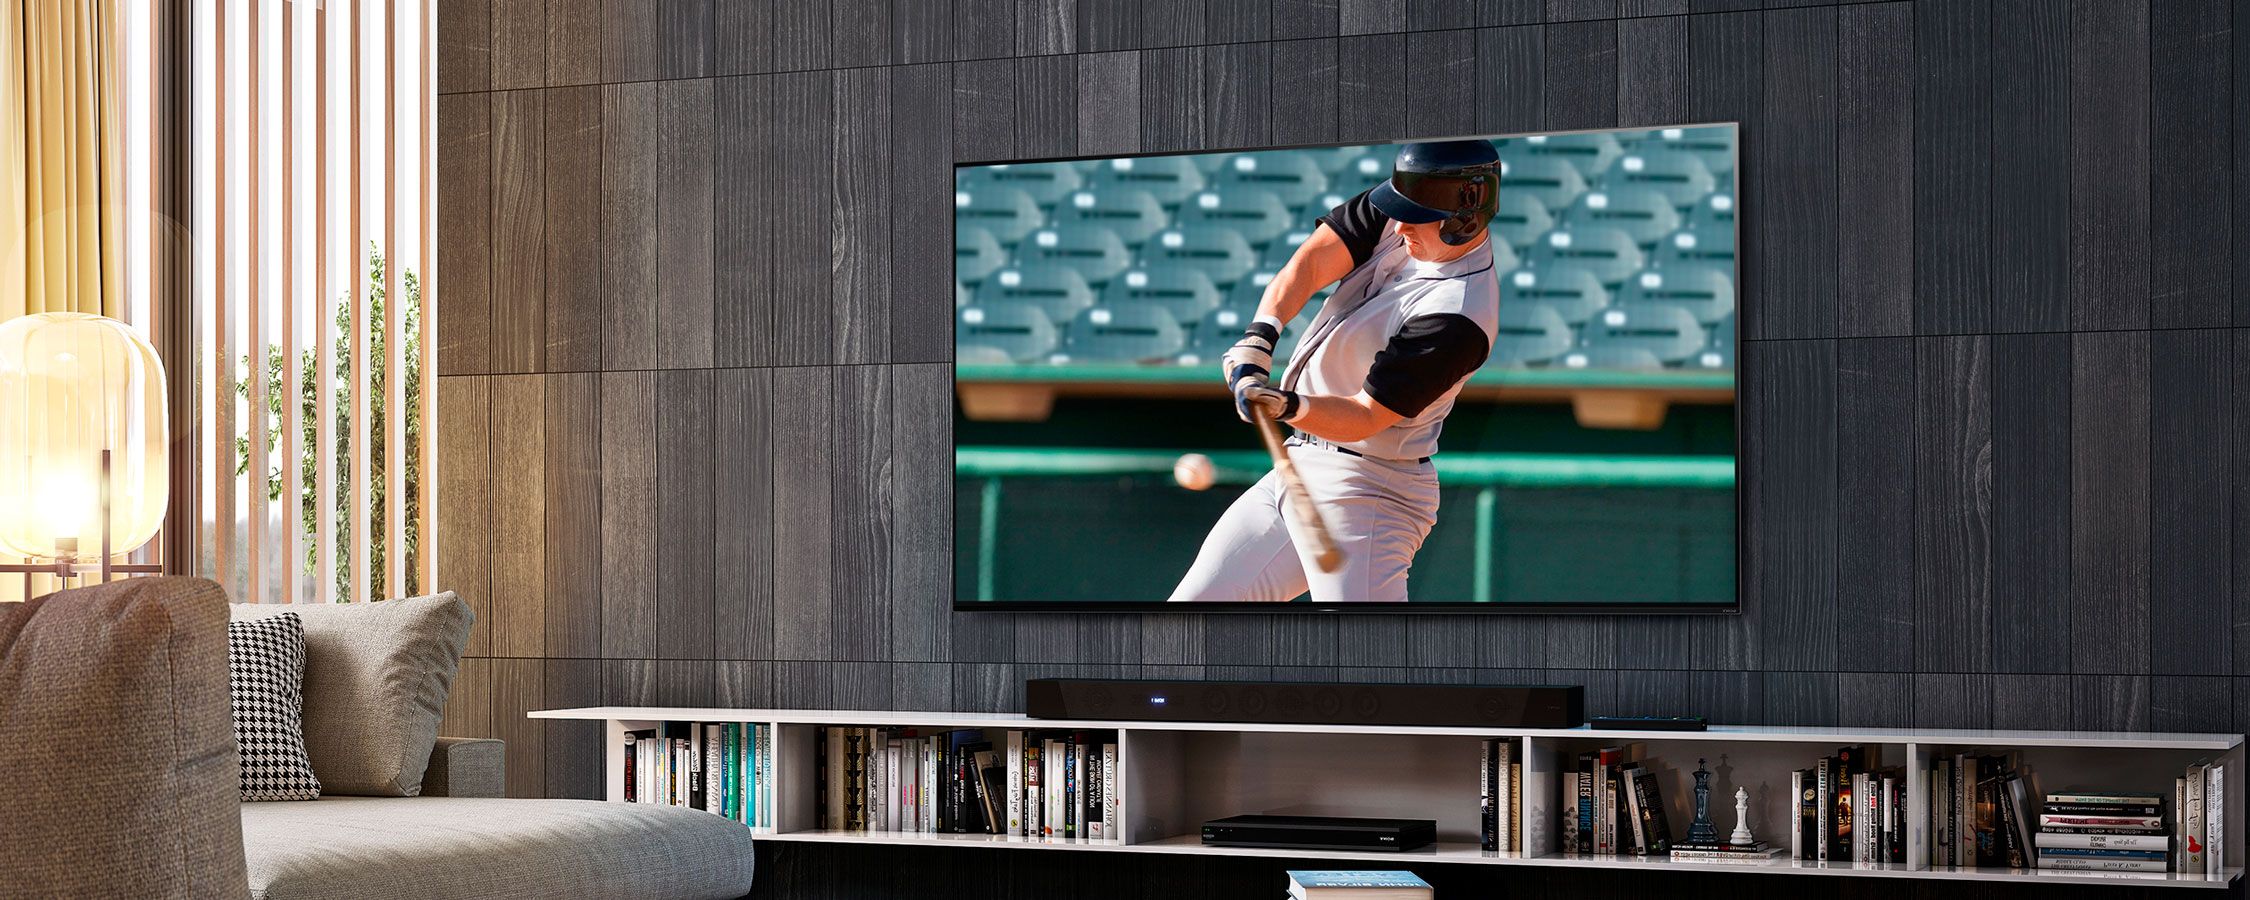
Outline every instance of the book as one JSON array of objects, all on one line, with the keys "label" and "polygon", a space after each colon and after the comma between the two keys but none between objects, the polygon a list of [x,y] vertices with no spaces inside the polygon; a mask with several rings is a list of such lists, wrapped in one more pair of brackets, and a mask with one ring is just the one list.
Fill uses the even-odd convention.
[{"label": "book", "polygon": [[1630,765],[1619,770],[1621,808],[1626,824],[1620,828],[1620,852],[1643,855],[1648,853],[1648,841],[1644,823],[1640,815],[1641,810],[1638,796],[1629,786],[1633,784],[1632,779],[1639,769]]},{"label": "book", "polygon": [[2160,860],[2168,858],[2168,851],[2162,850],[2117,849],[2105,848],[2048,848],[2047,855],[2053,858],[2104,858],[2127,859],[2153,859]]},{"label": "book", "polygon": [[1791,771],[1790,780],[1791,814],[1790,841],[1790,856],[1794,859],[1804,859],[1805,837],[1804,826],[1806,809],[1804,804],[1806,775],[1808,770],[1799,769]]},{"label": "book", "polygon": [[1495,739],[1493,768],[1494,792],[1493,824],[1495,832],[1494,850],[1513,850],[1517,825],[1516,780],[1520,771],[1514,756],[1514,741],[1510,739]]},{"label": "book", "polygon": [[2122,792],[2081,788],[2070,788],[2046,794],[2043,799],[2046,804],[2079,804],[2155,806],[2164,803],[2164,798],[2156,794],[2141,792]]},{"label": "book", "polygon": [[1834,757],[1823,757],[1815,767],[1816,809],[1814,860],[1825,862],[1832,859],[1831,842],[1833,835],[1832,824],[1834,803],[1833,798],[1837,791],[1834,781],[1836,774],[1836,761]]},{"label": "book", "polygon": [[1671,860],[1681,862],[1711,863],[1760,864],[1787,856],[1786,848],[1770,847],[1762,841],[1745,848],[1727,844],[1709,845],[1678,844],[1673,847],[1668,854]]},{"label": "book", "polygon": [[1104,742],[1101,746],[1102,764],[1102,820],[1104,824],[1105,836],[1111,839],[1124,839],[1124,835],[1120,813],[1120,793],[1118,787],[1118,744]]},{"label": "book", "polygon": [[2153,832],[2162,832],[2166,826],[2162,817],[2144,817],[2134,816],[2112,817],[2081,815],[2056,815],[2042,814],[2039,818],[2039,825],[2042,829],[2052,826],[2101,827]]},{"label": "book", "polygon": [[825,726],[816,731],[819,746],[816,751],[816,759],[820,760],[819,799],[823,829],[842,831],[846,826],[846,812],[844,806],[845,752],[841,726]]},{"label": "book", "polygon": [[2019,831],[2015,797],[2012,787],[2019,780],[2012,776],[1997,781],[1995,788],[1999,835],[2000,863],[2011,868],[2028,868],[2031,861],[2027,840],[2023,832]]},{"label": "book", "polygon": [[1498,849],[1497,795],[1495,783],[1497,779],[1497,739],[1483,739],[1479,745],[1480,756],[1478,761],[1479,791],[1480,850],[1493,851]]},{"label": "book", "polygon": [[[1579,842],[1579,819],[1577,815],[1567,812],[1560,816],[1562,828],[1560,847],[1562,852],[1571,853],[1578,852]],[[1576,811],[1578,799],[1578,772],[1563,772],[1561,779],[1561,791],[1564,802],[1561,809],[1571,811]]]},{"label": "book", "polygon": [[1432,886],[1409,871],[1358,871],[1290,870],[1285,873],[1290,881],[1289,896],[1295,900],[1424,900],[1433,896]]},{"label": "book", "polygon": [[1025,818],[1023,834],[1034,837],[1044,837],[1044,819],[1045,797],[1043,775],[1042,749],[1037,739],[1026,740],[1024,751],[1024,794]]},{"label": "book", "polygon": [[894,736],[885,738],[883,744],[883,762],[881,770],[883,786],[881,793],[883,830],[893,832],[902,831],[902,823],[901,758],[902,740]]},{"label": "book", "polygon": [[1004,737],[1004,747],[1006,775],[1005,786],[1006,809],[1005,813],[1005,834],[1021,834],[1023,826],[1023,787],[1024,783],[1023,756],[1024,733],[1019,730],[1008,730]]},{"label": "book", "polygon": [[1954,795],[1951,810],[1955,820],[1952,825],[1955,844],[1953,853],[1956,866],[1973,866],[1977,864],[1977,852],[1975,828],[1975,786],[1977,782],[1977,757],[1967,754],[1957,754],[1954,759],[1953,780]]},{"label": "book", "polygon": [[2163,806],[2154,804],[2144,805],[2061,804],[2047,803],[2040,808],[2046,813],[2059,814],[2116,815],[2158,816],[2163,814]]},{"label": "book", "polygon": [[1612,854],[1620,852],[1616,833],[1617,815],[1614,771],[1621,762],[1622,749],[1613,747],[1602,749],[1595,754],[1593,773],[1593,820],[1595,832],[1594,852],[1600,854]]},{"label": "book", "polygon": [[2050,849],[2069,848],[2142,850],[2167,851],[2171,848],[2173,839],[2170,835],[2154,834],[2107,835],[2101,834],[2063,834],[2041,831],[2034,836],[2033,843],[2043,853]]},{"label": "book", "polygon": [[2178,871],[2188,874],[2203,874],[2205,870],[2205,787],[2206,765],[2199,763],[2187,767],[2184,777],[2177,780],[2184,785],[2183,823],[2180,828],[2182,852]]},{"label": "book", "polygon": [[1595,753],[1579,754],[1576,784],[1577,853],[1593,853],[1596,847],[1596,813],[1595,798],[1596,784],[1594,777]]},{"label": "book", "polygon": [[921,758],[921,771],[918,775],[918,784],[920,792],[919,805],[922,816],[922,832],[935,833],[941,831],[940,819],[941,799],[945,792],[942,785],[939,740],[936,735],[921,737],[917,742]]},{"label": "book", "polygon": [[720,777],[722,773],[721,742],[723,726],[714,723],[704,725],[701,761],[701,767],[703,774],[703,801],[700,807],[711,814],[721,814],[724,795]]},{"label": "book", "polygon": [[2043,869],[2164,872],[2169,870],[2170,862],[2162,860],[2087,858],[2083,857],[2059,857],[2042,855],[2036,867]]},{"label": "book", "polygon": [[1090,745],[1087,752],[1083,791],[1085,812],[1085,837],[1099,839],[1106,837],[1105,824],[1101,816],[1106,807],[1102,793],[1106,775],[1102,769],[1099,745]]},{"label": "book", "polygon": [[2220,873],[2228,863],[2225,854],[2226,843],[2225,826],[2225,777],[2226,766],[2220,762],[2207,766],[2205,800],[2207,813],[2205,839],[2207,872]]},{"label": "book", "polygon": [[975,781],[974,785],[983,819],[984,832],[996,835],[1004,834],[1006,826],[1006,804],[1003,794],[1006,775],[1005,764],[1000,752],[984,747],[971,753]]},{"label": "book", "polygon": [[1951,792],[1951,762],[1941,758],[1934,763],[1930,786],[1929,812],[1930,816],[1931,865],[1954,866],[1953,850],[1954,844],[1950,828],[1952,820],[1950,806]]}]

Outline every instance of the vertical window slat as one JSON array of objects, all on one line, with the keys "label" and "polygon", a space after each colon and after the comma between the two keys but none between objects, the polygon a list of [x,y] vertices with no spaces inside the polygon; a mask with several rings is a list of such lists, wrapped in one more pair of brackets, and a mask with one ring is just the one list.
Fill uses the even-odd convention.
[{"label": "vertical window slat", "polygon": [[384,397],[386,413],[383,421],[385,502],[382,525],[385,566],[382,587],[384,597],[402,597],[406,569],[404,516],[407,500],[405,489],[404,423],[407,417],[403,387],[407,375],[401,326],[407,298],[400,292],[399,269],[410,257],[400,252],[398,218],[400,185],[397,176],[401,144],[397,111],[397,0],[384,0],[384,75],[381,95],[384,114],[382,244],[385,260],[383,286],[386,302],[381,326],[384,336]]},{"label": "vertical window slat", "polygon": [[361,192],[366,173],[363,164],[362,108],[367,103],[362,83],[362,22],[364,7],[350,2],[349,71],[349,217],[347,221],[350,297],[350,478],[346,516],[350,537],[350,584],[343,600],[363,602],[369,599],[370,531],[369,436],[376,432],[369,425],[369,379],[366,267],[369,260],[362,239],[364,225]]},{"label": "vertical window slat", "polygon": [[303,529],[300,522],[300,457],[301,401],[298,386],[299,346],[296,310],[302,299],[296,265],[297,242],[295,236],[300,225],[294,187],[295,159],[299,146],[296,127],[297,79],[294,48],[299,5],[293,0],[284,4],[281,45],[282,118],[281,165],[283,226],[280,230],[283,292],[280,304],[282,386],[277,389],[280,397],[280,468],[283,487],[280,504],[281,562],[277,579],[282,603],[295,602],[303,556]]},{"label": "vertical window slat", "polygon": [[259,0],[251,0],[246,11],[247,47],[245,88],[247,112],[245,124],[246,184],[245,280],[246,298],[244,313],[246,337],[244,355],[248,388],[243,405],[246,446],[244,472],[246,533],[245,550],[245,596],[257,603],[268,599],[263,587],[263,553],[270,508],[266,486],[267,473],[266,352],[261,290],[264,282],[262,212],[264,204],[261,151],[266,135],[260,101],[265,85],[260,76],[264,49],[260,27],[267,5]]}]

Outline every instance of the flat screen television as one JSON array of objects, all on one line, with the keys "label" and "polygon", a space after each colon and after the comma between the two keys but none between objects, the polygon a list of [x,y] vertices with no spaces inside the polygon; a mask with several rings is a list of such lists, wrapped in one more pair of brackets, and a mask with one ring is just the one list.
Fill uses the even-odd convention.
[{"label": "flat screen television", "polygon": [[[962,164],[955,169],[955,607],[963,610],[1713,612],[1737,611],[1741,514],[1736,411],[1737,125],[1701,124],[1383,144]],[[1274,423],[1291,479],[1252,420]]]}]

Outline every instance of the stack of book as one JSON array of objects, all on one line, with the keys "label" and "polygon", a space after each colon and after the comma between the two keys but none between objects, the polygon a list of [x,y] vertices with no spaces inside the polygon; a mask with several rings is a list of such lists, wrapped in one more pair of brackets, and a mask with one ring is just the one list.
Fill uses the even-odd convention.
[{"label": "stack of book", "polygon": [[625,735],[621,794],[626,801],[703,809],[753,827],[772,827],[772,803],[763,801],[772,796],[772,730],[754,723],[699,723],[667,722],[658,728],[629,731]]},{"label": "stack of book", "polygon": [[[2074,788],[2047,794],[2040,811],[2035,854],[2037,868],[2058,869],[2161,872],[2170,870],[2172,840],[2160,795],[2152,793]],[[2200,814],[2200,791],[2191,801]],[[2177,788],[2186,791],[2184,777]],[[2183,858],[2191,849],[2183,843]],[[2187,870],[2185,857],[2181,870]]]},{"label": "stack of book", "polygon": [[1117,789],[1117,745],[1114,732],[1008,730],[991,737],[979,729],[927,733],[911,728],[871,728],[830,726],[816,731],[816,811],[822,828],[837,831],[949,833],[1071,839],[1114,839],[1121,805]]},{"label": "stack of book", "polygon": [[1563,773],[1562,785],[1561,848],[1564,853],[1624,855],[1661,855],[1672,849],[1671,831],[1658,778],[1644,763],[1635,761],[1641,746],[1634,744],[1579,754],[1575,771]]},{"label": "stack of book", "polygon": [[1480,758],[1480,847],[1487,851],[1517,851],[1521,849],[1517,825],[1520,821],[1521,765],[1515,754],[1515,742],[1510,739],[1487,739],[1482,742]]},{"label": "stack of book", "polygon": [[1291,882],[1287,897],[1291,900],[1430,900],[1434,896],[1431,886],[1410,871],[1305,871],[1293,870],[1286,872]]},{"label": "stack of book", "polygon": [[1789,855],[1800,860],[1865,864],[1905,863],[1905,780],[1901,771],[1879,767],[1872,752],[1866,746],[1849,746],[1819,760],[1813,768],[1796,770],[1791,775],[1791,789],[1794,799]]},{"label": "stack of book", "polygon": [[1930,775],[1930,864],[1934,867],[1985,867],[2030,868],[2035,855],[2032,845],[2030,788],[2011,755],[1961,753],[1934,760]]}]

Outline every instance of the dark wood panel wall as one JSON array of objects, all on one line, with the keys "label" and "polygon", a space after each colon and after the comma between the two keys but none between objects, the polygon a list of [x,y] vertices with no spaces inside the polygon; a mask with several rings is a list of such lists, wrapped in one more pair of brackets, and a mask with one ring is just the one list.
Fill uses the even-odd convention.
[{"label": "dark wood panel wall", "polygon": [[[1702,713],[1722,722],[2240,731],[2250,719],[2250,233],[2250,140],[2250,34],[2224,0],[1937,0],[1839,5],[1669,0],[479,0],[444,4],[439,33],[439,547],[442,583],[467,595],[480,616],[447,730],[508,737],[513,793],[595,796],[596,729],[526,721],[526,709],[608,703],[1016,709],[1025,677],[1067,674],[1408,681],[1539,680],[1584,683],[1596,713]],[[951,613],[949,176],[953,162],[1717,120],[1743,123],[1742,383],[1747,529],[1744,614],[1730,617],[1359,617]],[[886,895],[886,870],[988,897],[1067,888],[1096,896],[1270,893],[1275,865],[903,851],[867,867],[870,851],[801,848],[770,856],[771,896]],[[1615,894],[1644,888],[1598,875],[1510,873],[1514,883]],[[1805,890],[1792,879],[1678,879],[1688,892]]]}]

